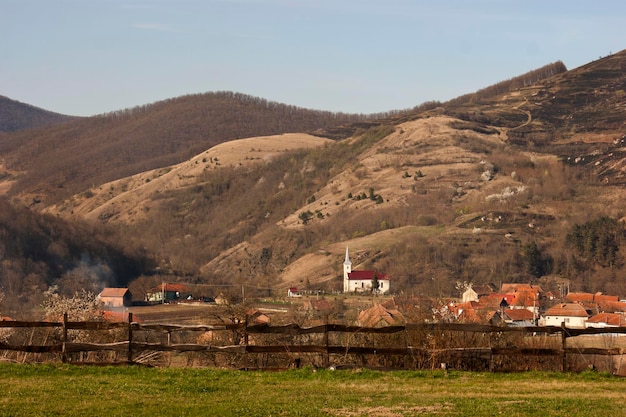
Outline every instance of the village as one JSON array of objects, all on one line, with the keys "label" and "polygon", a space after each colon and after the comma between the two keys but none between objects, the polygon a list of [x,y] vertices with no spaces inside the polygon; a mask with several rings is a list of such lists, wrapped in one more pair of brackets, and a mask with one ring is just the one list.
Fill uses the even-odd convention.
[{"label": "village", "polygon": [[[491,283],[462,285],[458,299],[426,300],[422,297],[393,294],[392,278],[376,270],[353,270],[348,247],[343,265],[343,292],[336,295],[319,291],[301,291],[295,287],[288,287],[280,299],[282,304],[269,306],[267,302],[248,308],[247,314],[256,323],[271,323],[272,313],[286,312],[291,305],[305,311],[313,325],[337,311],[338,302],[348,309],[354,309],[353,314],[341,314],[342,318],[353,318],[353,324],[365,327],[379,327],[404,324],[417,321],[436,323],[465,323],[523,327],[540,326],[551,326],[575,329],[594,328],[626,327],[626,300],[621,300],[619,296],[600,293],[569,292],[567,287],[561,287],[559,293],[544,291],[540,285],[521,283],[502,283],[499,287]],[[128,288],[104,288],[98,297],[108,319],[126,321],[129,312],[134,312],[134,320],[140,320],[150,311],[150,306],[166,304],[172,306],[228,306],[232,303],[222,292],[213,297],[194,294],[193,285],[164,282],[146,292],[143,303],[133,302],[133,296]]]}]

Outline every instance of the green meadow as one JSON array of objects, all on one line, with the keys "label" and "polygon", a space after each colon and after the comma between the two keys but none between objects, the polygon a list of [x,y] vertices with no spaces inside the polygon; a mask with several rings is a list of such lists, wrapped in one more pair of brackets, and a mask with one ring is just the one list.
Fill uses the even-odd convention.
[{"label": "green meadow", "polygon": [[256,372],[225,370],[130,367],[83,367],[68,365],[32,365],[0,364],[0,416],[347,416],[380,416],[389,417],[422,415],[445,416],[626,416],[626,379],[596,372],[572,373],[490,373],[427,371],[404,371],[384,372],[365,370],[322,370],[304,369],[276,372]]}]

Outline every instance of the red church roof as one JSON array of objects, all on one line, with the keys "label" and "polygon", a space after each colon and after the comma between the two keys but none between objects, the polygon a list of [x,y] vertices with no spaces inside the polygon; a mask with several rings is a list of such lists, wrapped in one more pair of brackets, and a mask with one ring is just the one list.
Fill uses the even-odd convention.
[{"label": "red church roof", "polygon": [[385,274],[372,270],[354,270],[348,274],[348,280],[372,280],[375,273],[378,280],[389,280],[389,277]]}]

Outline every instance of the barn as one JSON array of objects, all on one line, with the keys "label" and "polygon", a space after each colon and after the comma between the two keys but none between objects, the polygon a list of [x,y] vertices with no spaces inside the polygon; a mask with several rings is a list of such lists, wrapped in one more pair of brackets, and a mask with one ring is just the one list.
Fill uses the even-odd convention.
[{"label": "barn", "polygon": [[119,308],[128,307],[132,305],[132,295],[128,288],[112,288],[104,288],[100,294],[98,295],[98,299],[105,309],[108,308]]}]

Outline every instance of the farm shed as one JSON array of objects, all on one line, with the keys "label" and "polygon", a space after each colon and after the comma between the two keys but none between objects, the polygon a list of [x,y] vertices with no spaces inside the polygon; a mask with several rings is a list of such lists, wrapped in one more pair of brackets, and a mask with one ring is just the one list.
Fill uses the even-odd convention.
[{"label": "farm shed", "polygon": [[132,295],[128,288],[112,288],[108,287],[103,289],[101,293],[98,296],[98,301],[102,304],[104,308],[117,308],[128,307],[132,305]]}]

